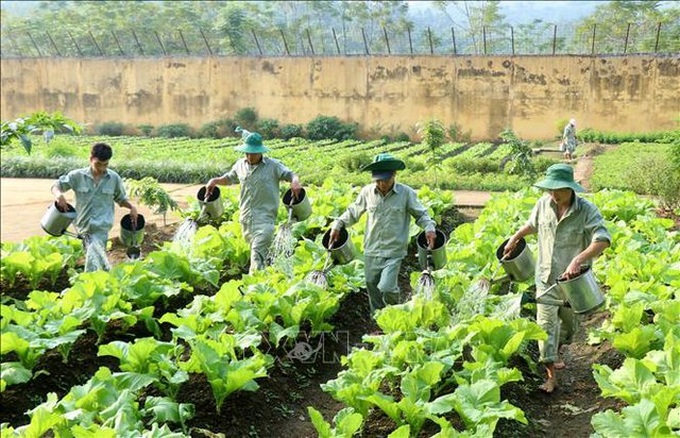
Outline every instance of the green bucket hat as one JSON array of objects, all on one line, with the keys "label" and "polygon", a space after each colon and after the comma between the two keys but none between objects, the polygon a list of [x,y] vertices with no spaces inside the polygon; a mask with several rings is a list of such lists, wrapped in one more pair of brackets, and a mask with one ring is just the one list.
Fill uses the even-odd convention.
[{"label": "green bucket hat", "polygon": [[360,170],[365,171],[377,171],[381,172],[402,170],[406,167],[404,162],[396,158],[388,153],[381,153],[374,158],[373,162],[365,166]]},{"label": "green bucket hat", "polygon": [[584,192],[585,190],[582,186],[574,181],[573,169],[570,165],[559,163],[561,164],[554,164],[547,169],[545,178],[533,185],[544,190],[554,190],[564,188],[569,188],[577,192]]},{"label": "green bucket hat", "polygon": [[254,132],[247,135],[243,143],[235,148],[236,151],[244,153],[262,153],[269,152],[269,149],[264,146],[263,143],[262,136],[259,134]]}]

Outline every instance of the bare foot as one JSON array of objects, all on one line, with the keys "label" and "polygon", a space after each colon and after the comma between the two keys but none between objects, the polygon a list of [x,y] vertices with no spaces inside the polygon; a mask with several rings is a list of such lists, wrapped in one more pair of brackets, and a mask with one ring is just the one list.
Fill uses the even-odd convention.
[{"label": "bare foot", "polygon": [[557,387],[558,387],[557,380],[557,379],[553,377],[550,377],[546,379],[546,380],[543,384],[539,386],[539,389],[544,392],[549,394],[554,392]]}]

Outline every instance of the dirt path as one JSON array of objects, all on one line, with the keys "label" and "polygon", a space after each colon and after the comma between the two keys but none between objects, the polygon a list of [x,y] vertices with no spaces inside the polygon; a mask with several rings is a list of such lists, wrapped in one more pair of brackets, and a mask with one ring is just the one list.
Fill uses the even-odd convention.
[{"label": "dirt path", "polygon": [[[40,221],[49,205],[53,200],[50,190],[54,180],[48,179],[35,179],[1,178],[0,183],[0,208],[1,220],[0,241],[20,242],[26,238],[35,235],[46,235],[40,226]],[[455,203],[463,208],[481,208],[490,199],[491,194],[487,192],[465,191],[455,191]],[[182,209],[188,206],[188,199],[194,198],[201,185],[171,184],[161,184],[170,194]],[[163,217],[155,214],[147,207],[137,203],[139,213],[144,215],[147,224],[154,224],[158,227],[163,227]],[[119,235],[120,229],[119,224],[121,217],[128,213],[127,209],[117,207],[113,229],[110,234],[111,238]],[[179,214],[170,212],[167,218],[169,224],[181,221]],[[69,192],[66,200],[73,201],[73,192]]]}]

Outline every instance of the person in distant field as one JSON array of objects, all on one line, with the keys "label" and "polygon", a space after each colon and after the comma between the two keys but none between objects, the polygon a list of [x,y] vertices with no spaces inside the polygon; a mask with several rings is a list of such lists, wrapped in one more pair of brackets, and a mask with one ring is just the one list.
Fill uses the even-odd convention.
[{"label": "person in distant field", "polygon": [[121,206],[129,209],[132,226],[136,227],[138,213],[136,207],[128,200],[122,178],[114,171],[108,168],[109,162],[112,156],[112,149],[107,143],[95,143],[91,149],[88,167],[74,170],[60,177],[53,185],[51,189],[52,193],[55,197],[57,208],[61,211],[68,211],[68,205],[64,193],[71,189],[75,192],[76,226],[83,239],[86,252],[85,271],[89,272],[107,266],[96,251],[88,251],[89,246],[96,243],[105,251],[109,232],[113,226],[114,218],[114,202]]},{"label": "person in distant field", "polygon": [[577,145],[576,132],[576,121],[573,117],[565,127],[563,133],[561,148],[563,152],[564,159],[568,160],[572,160]]},{"label": "person in distant field", "polygon": [[[522,237],[538,233],[538,258],[536,266],[536,297],[542,297],[563,301],[567,298],[557,288],[553,288],[546,295],[545,291],[560,278],[572,278],[580,275],[582,267],[589,267],[593,259],[599,256],[611,243],[611,237],[605,226],[602,215],[594,204],[576,195],[576,192],[583,192],[584,188],[574,181],[573,170],[569,165],[560,163],[548,167],[545,178],[534,185],[548,192],[538,200],[532,211],[528,220],[509,240],[504,249],[504,256],[510,255]],[[579,323],[578,318],[571,308],[537,303],[537,323],[548,335],[547,341],[539,341],[540,362],[546,365],[547,378],[539,388],[544,392],[551,393],[559,386],[555,370],[564,368],[564,363],[558,358],[560,344],[569,344],[578,327]]]},{"label": "person in distant field", "polygon": [[402,260],[406,256],[409,237],[410,220],[412,216],[418,225],[425,230],[428,246],[433,249],[436,241],[435,223],[428,214],[426,209],[417,198],[416,192],[407,185],[396,183],[395,178],[396,171],[405,169],[404,162],[387,153],[376,155],[373,162],[361,170],[371,171],[374,183],[364,186],[354,203],[332,224],[329,240],[331,245],[337,241],[341,228],[353,226],[364,213],[369,212],[364,237],[364,252],[365,274],[371,312],[392,304],[399,304],[401,297],[398,281],[398,275]]},{"label": "person in distant field", "polygon": [[234,149],[239,152],[245,153],[245,157],[236,161],[230,170],[222,176],[210,179],[206,186],[206,195],[210,196],[216,185],[226,185],[240,182],[240,222],[245,240],[250,246],[251,252],[249,273],[265,268],[269,250],[274,238],[275,224],[279,203],[279,184],[281,180],[289,181],[294,199],[297,199],[303,187],[297,175],[278,160],[262,155],[270,150],[263,145],[262,136],[258,133],[243,130],[244,138],[243,143]]}]

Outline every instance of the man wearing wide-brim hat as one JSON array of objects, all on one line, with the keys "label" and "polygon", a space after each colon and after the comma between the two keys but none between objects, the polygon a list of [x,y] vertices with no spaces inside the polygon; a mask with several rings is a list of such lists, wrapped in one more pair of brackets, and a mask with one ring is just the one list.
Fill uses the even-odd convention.
[{"label": "man wearing wide-brim hat", "polygon": [[406,169],[404,162],[387,153],[383,153],[376,156],[372,163],[361,169],[371,172],[374,183],[363,187],[355,202],[333,223],[330,235],[331,244],[336,241],[343,227],[350,227],[358,221],[364,212],[368,212],[367,222],[364,237],[364,257],[366,284],[371,310],[374,311],[390,304],[398,304],[401,298],[398,283],[398,275],[402,261],[407,252],[411,216],[415,219],[417,224],[425,230],[428,244],[430,248],[434,247],[436,238],[435,223],[429,216],[425,207],[420,203],[414,190],[406,185],[395,182],[395,171]]},{"label": "man wearing wide-brim hat", "polygon": [[[589,267],[594,259],[602,253],[611,243],[611,237],[605,226],[604,220],[597,207],[590,202],[576,195],[577,192],[584,192],[584,188],[574,180],[573,168],[566,164],[556,164],[549,167],[544,178],[534,185],[547,192],[538,200],[531,213],[527,222],[508,240],[503,255],[510,255],[521,238],[534,233],[538,233],[538,257],[536,269],[536,296],[563,301],[567,299],[557,287],[545,292],[558,278],[565,279],[576,277],[580,275],[582,267]],[[547,379],[539,388],[545,392],[551,393],[558,387],[556,370],[564,368],[564,364],[559,358],[559,346],[570,342],[578,327],[578,319],[571,308],[541,304],[537,304],[537,323],[548,333],[548,340],[539,341],[540,361],[546,365]]]},{"label": "man wearing wide-brim hat", "polygon": [[244,131],[243,143],[235,147],[236,151],[244,153],[245,157],[240,159],[232,166],[231,170],[220,177],[210,179],[206,186],[206,196],[210,196],[215,185],[226,185],[234,183],[240,183],[240,221],[244,237],[251,249],[250,266],[250,273],[265,267],[268,254],[274,236],[275,224],[279,203],[279,182],[283,180],[290,182],[294,198],[298,197],[302,188],[298,176],[278,160],[262,155],[270,150],[263,143],[262,136],[258,133]]}]

